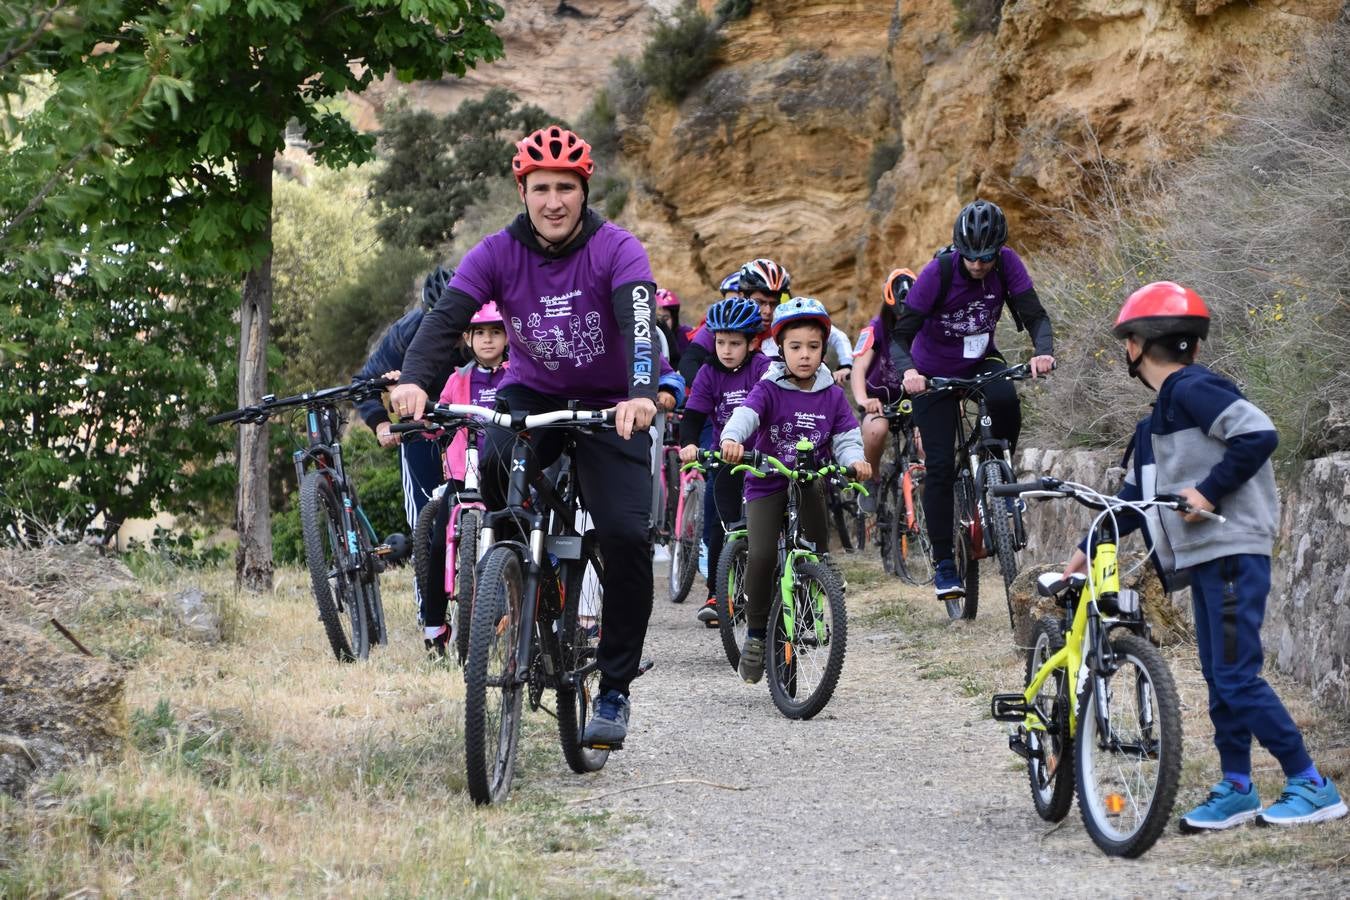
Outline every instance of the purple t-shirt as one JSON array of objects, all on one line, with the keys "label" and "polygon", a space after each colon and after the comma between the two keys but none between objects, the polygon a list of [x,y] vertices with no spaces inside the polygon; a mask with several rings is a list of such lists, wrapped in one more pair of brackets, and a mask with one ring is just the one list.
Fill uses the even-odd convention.
[{"label": "purple t-shirt", "polygon": [[911,355],[918,371],[925,376],[965,377],[971,374],[986,357],[994,351],[993,334],[1004,303],[1003,286],[1005,281],[1009,297],[1031,289],[1033,284],[1024,264],[1013,250],[1004,246],[1001,251],[1000,264],[1002,279],[997,271],[992,271],[981,281],[970,280],[965,274],[959,259],[954,259],[951,285],[941,310],[934,309],[941,287],[940,264],[936,257],[924,267],[904,301],[905,306],[924,316],[924,322],[911,344]]},{"label": "purple t-shirt", "polygon": [[[490,235],[464,256],[450,286],[484,304],[495,299],[506,323],[511,364],[501,386],[518,383],[541,393],[572,398],[596,407],[611,406],[629,397],[630,363],[611,296],[623,284],[654,281],[646,251],[635,237],[611,223],[603,224],[578,251],[551,261],[526,248],[505,230]],[[634,298],[635,319],[649,342],[653,337],[652,294],[644,287]],[[654,369],[649,374],[654,389],[657,378]]]},{"label": "purple t-shirt", "polygon": [[710,355],[715,355],[715,332],[708,328],[705,324],[697,329],[690,341],[691,345],[701,347]]},{"label": "purple t-shirt", "polygon": [[865,375],[867,396],[889,404],[898,400],[903,396],[902,376],[895,367],[890,351],[890,340],[885,331],[880,317],[875,317],[861,334],[853,352],[855,358],[869,350],[875,351]]},{"label": "purple t-shirt", "polygon": [[499,366],[494,370],[489,371],[479,366],[475,365],[470,374],[470,404],[489,408],[493,407],[498,389],[501,385],[508,371],[506,367]]},{"label": "purple t-shirt", "polygon": [[736,408],[743,404],[751,390],[769,368],[770,360],[759,352],[751,352],[744,363],[734,372],[728,372],[711,363],[702,366],[696,376],[685,408],[709,415],[713,428],[713,446],[717,445],[722,429]]},{"label": "purple t-shirt", "polygon": [[[760,380],[750,392],[743,404],[758,415],[760,424],[749,444],[750,448],[773,455],[790,467],[796,462],[796,441],[805,438],[816,446],[816,458],[821,465],[832,460],[832,440],[834,436],[858,428],[858,423],[841,388],[832,383],[825,390],[809,392],[788,389],[774,381]],[[748,501],[785,490],[787,485],[786,479],[775,472],[765,478],[746,476],[743,496]]]}]

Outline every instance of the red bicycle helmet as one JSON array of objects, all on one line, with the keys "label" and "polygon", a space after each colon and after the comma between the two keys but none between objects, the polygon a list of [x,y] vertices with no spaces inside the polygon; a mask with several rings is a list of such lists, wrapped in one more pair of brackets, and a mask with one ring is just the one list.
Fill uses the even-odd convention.
[{"label": "red bicycle helmet", "polygon": [[909,268],[896,268],[886,278],[883,290],[885,304],[889,306],[895,306],[897,302],[902,303],[916,280],[916,276]]},{"label": "red bicycle helmet", "polygon": [[542,169],[568,171],[578,174],[584,181],[588,181],[596,168],[589,144],[574,133],[557,125],[552,125],[532,133],[516,144],[517,151],[512,160],[513,173],[518,181],[531,172]]},{"label": "red bicycle helmet", "polygon": [[1173,335],[1193,335],[1203,339],[1208,337],[1210,314],[1203,300],[1194,291],[1173,282],[1161,281],[1143,286],[1128,297],[1121,309],[1112,332],[1116,338],[1122,339],[1131,334],[1147,341]]}]

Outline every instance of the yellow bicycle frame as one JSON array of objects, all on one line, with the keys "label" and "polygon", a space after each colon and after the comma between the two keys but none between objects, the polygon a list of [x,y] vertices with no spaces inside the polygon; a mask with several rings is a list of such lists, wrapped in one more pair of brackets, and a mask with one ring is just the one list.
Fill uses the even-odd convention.
[{"label": "yellow bicycle frame", "polygon": [[[1066,674],[1067,692],[1070,699],[1069,710],[1070,737],[1077,734],[1078,685],[1084,674],[1084,645],[1088,635],[1087,628],[1090,599],[1119,593],[1119,578],[1117,566],[1117,545],[1103,542],[1094,546],[1089,580],[1081,588],[1070,630],[1065,636],[1065,645],[1047,659],[1025,689],[1024,700],[1028,707],[1032,706],[1045,681],[1056,669],[1064,669]],[[1045,731],[1045,723],[1035,713],[1028,713],[1023,724],[1030,731]]]}]

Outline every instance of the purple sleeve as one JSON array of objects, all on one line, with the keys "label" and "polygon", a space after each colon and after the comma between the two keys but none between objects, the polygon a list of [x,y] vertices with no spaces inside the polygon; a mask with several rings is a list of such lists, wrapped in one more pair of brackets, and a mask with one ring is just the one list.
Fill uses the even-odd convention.
[{"label": "purple sleeve", "polygon": [[614,249],[610,289],[611,293],[624,285],[640,282],[655,282],[646,252],[641,243],[634,236],[620,230],[620,236]]},{"label": "purple sleeve", "polygon": [[751,363],[751,370],[756,380],[761,379],[768,370],[771,364],[770,359],[762,353],[756,352]]},{"label": "purple sleeve", "polygon": [[768,419],[772,404],[772,397],[773,387],[769,382],[759,381],[750,391],[742,405],[755,412],[759,419],[762,427]]},{"label": "purple sleeve", "polygon": [[921,271],[903,302],[904,306],[921,315],[927,316],[933,311],[941,285],[940,262],[934,257]]},{"label": "purple sleeve", "polygon": [[451,289],[460,291],[482,304],[494,299],[499,299],[500,291],[496,281],[495,274],[497,268],[494,264],[492,246],[494,242],[504,236],[504,232],[489,236],[480,242],[464,256],[456,270],[450,285]]},{"label": "purple sleeve", "polygon": [[706,350],[710,355],[714,353],[715,349],[715,337],[713,332],[705,326],[697,331],[690,344],[699,346]]},{"label": "purple sleeve", "polygon": [[834,407],[832,430],[833,435],[841,434],[860,427],[857,418],[849,404],[842,388],[836,385],[830,391]]},{"label": "purple sleeve", "polygon": [[1007,290],[1009,297],[1015,297],[1035,287],[1024,264],[1018,255],[1011,248],[1004,247],[1001,252],[1001,266]]},{"label": "purple sleeve", "polygon": [[686,403],[686,409],[711,414],[715,406],[716,399],[712,395],[712,376],[715,370],[710,366],[703,366],[698,372]]}]

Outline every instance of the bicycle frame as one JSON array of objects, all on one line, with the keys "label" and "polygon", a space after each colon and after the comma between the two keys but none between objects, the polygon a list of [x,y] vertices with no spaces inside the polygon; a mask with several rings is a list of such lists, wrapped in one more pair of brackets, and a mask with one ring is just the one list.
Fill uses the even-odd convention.
[{"label": "bicycle frame", "polygon": [[[487,510],[482,500],[466,501],[462,499],[465,494],[476,495],[479,487],[478,470],[478,450],[471,439],[466,452],[465,484],[463,491],[457,498],[457,502],[451,506],[446,534],[446,559],[444,579],[444,585],[447,592],[455,589],[458,575],[457,565],[459,538],[459,526],[461,513],[466,509]],[[484,547],[480,544],[477,556],[481,559]],[[442,485],[437,491],[444,491],[446,485]]]}]

